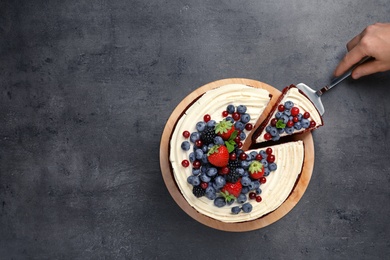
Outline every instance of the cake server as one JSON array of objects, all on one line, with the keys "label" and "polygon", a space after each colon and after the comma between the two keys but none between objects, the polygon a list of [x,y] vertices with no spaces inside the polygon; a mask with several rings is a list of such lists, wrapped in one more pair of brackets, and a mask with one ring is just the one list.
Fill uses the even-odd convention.
[{"label": "cake server", "polygon": [[321,96],[326,92],[332,88],[345,79],[349,77],[354,69],[367,61],[372,59],[372,57],[365,57],[346,72],[340,76],[333,79],[329,85],[324,87],[319,90],[315,90],[306,85],[307,84],[301,83],[300,83],[295,86],[307,95],[307,96],[313,103],[321,115],[323,115],[325,111],[324,107],[321,100]]}]

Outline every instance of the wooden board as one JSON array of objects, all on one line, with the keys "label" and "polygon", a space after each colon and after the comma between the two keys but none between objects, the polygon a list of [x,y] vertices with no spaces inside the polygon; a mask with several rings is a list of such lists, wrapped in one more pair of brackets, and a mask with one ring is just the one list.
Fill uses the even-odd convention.
[{"label": "wooden board", "polygon": [[[176,123],[182,113],[192,101],[207,91],[214,88],[229,84],[242,84],[265,89],[269,91],[273,96],[268,107],[265,111],[265,115],[275,103],[281,92],[270,85],[257,81],[249,79],[237,78],[225,79],[209,83],[195,90],[182,100],[172,113],[166,124],[161,138],[160,147],[160,166],[165,184],[168,190],[175,201],[186,213],[199,222],[210,227],[224,231],[241,232],[259,229],[276,222],[284,216],[296,205],[303,195],[310,181],[314,165],[314,143],[310,131],[303,134],[297,134],[292,137],[296,140],[303,140],[305,152],[305,157],[302,171],[292,192],[283,204],[274,211],[260,218],[250,221],[238,223],[225,223],[211,218],[201,214],[191,207],[182,195],[174,179],[169,160],[169,143],[171,134]],[[262,116],[259,121],[265,118]]]}]

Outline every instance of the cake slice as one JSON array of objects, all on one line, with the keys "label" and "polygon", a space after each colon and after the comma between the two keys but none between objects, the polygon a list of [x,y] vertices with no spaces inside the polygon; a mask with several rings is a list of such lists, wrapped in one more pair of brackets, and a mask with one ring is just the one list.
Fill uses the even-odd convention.
[{"label": "cake slice", "polygon": [[305,94],[294,85],[291,85],[283,89],[282,93],[272,111],[266,119],[255,132],[252,137],[253,143],[259,143],[271,140],[274,141],[278,141],[281,137],[294,134],[301,133],[315,129],[323,125],[322,117],[313,103]]}]

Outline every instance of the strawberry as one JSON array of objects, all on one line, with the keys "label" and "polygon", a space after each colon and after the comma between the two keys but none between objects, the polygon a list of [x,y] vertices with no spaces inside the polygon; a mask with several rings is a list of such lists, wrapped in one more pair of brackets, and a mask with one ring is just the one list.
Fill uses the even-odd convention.
[{"label": "strawberry", "polygon": [[208,157],[208,161],[213,165],[219,167],[224,167],[228,165],[229,159],[229,153],[227,147],[223,145],[214,145],[209,151],[207,154]]},{"label": "strawberry", "polygon": [[250,174],[250,176],[251,178],[256,180],[261,178],[262,176],[263,178],[265,168],[262,163],[256,160],[255,160],[250,163],[248,171]]},{"label": "strawberry", "polygon": [[232,122],[228,120],[224,119],[218,123],[215,127],[215,133],[220,136],[221,136],[223,140],[229,140],[230,137],[235,130],[235,128]]},{"label": "strawberry", "polygon": [[242,188],[242,186],[241,181],[236,181],[238,182],[234,183],[227,182],[221,190],[221,194],[225,197],[226,200],[226,197],[231,195],[235,197],[236,198],[240,195]]}]

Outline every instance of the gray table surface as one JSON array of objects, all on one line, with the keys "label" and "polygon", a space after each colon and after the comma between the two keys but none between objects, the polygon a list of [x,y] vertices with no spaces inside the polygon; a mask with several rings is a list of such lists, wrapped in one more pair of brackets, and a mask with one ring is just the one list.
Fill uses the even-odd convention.
[{"label": "gray table surface", "polygon": [[304,196],[295,208],[281,220],[263,229],[242,233],[224,232],[204,226],[187,215],[172,199],[162,179],[159,162],[159,143],[165,123],[178,103],[196,88],[219,79],[237,77],[259,80],[280,89],[289,84],[303,82],[313,87],[322,87],[331,80],[333,71],[346,51],[345,43],[371,23],[389,21],[390,6],[388,0],[370,1],[309,1],[303,0],[265,1],[163,1],[107,0],[95,1],[20,1],[0,1],[0,259],[185,259],[377,259],[384,259],[390,254],[390,185],[389,123],[390,119],[390,73],[381,73],[356,80],[347,80],[322,97],[325,107],[324,126],[313,133],[316,156],[312,179]]}]

